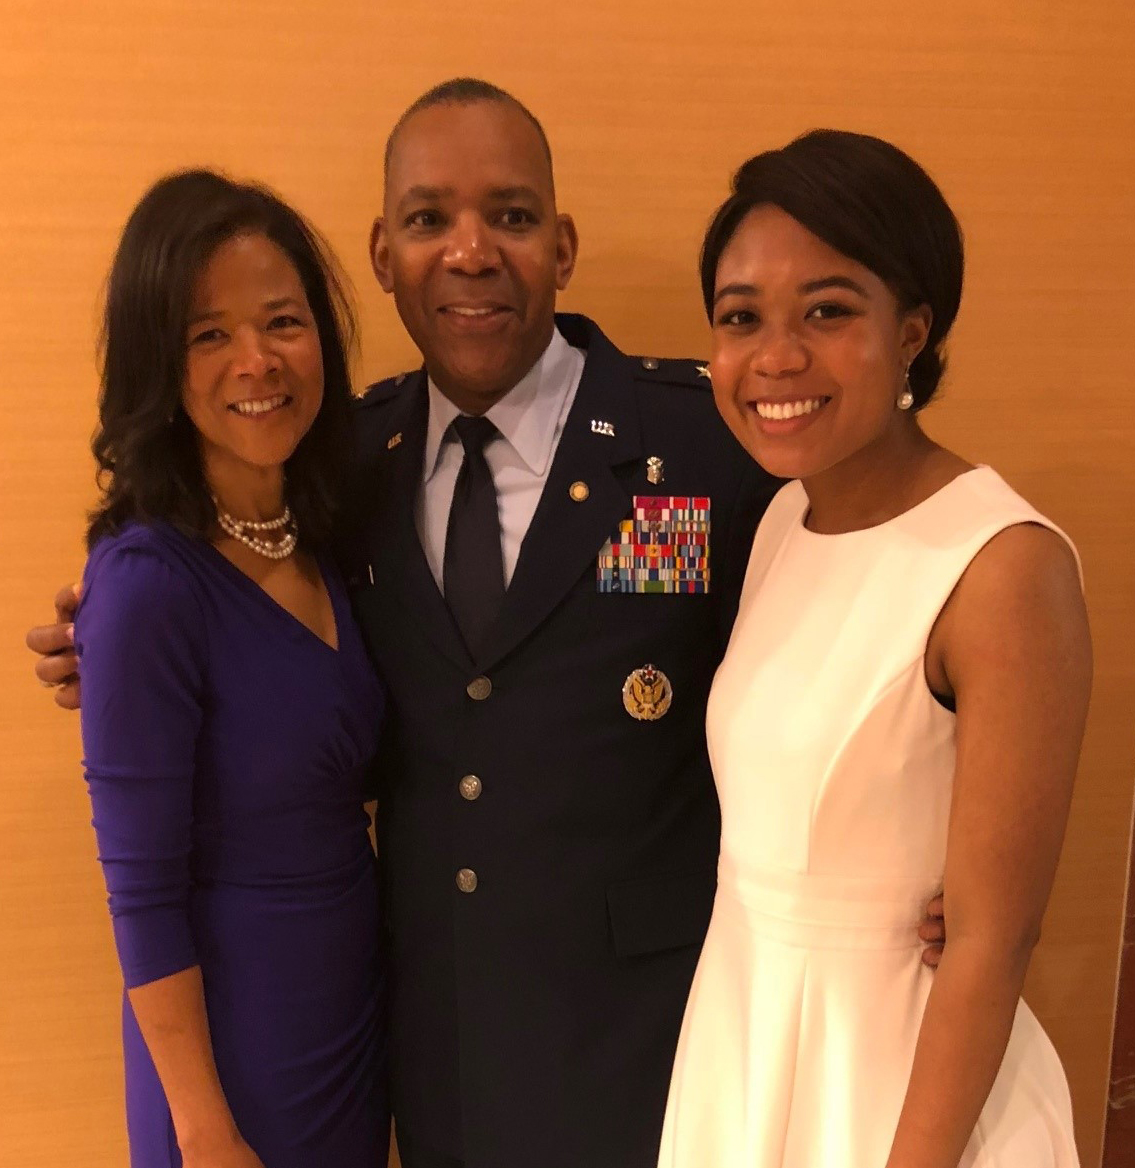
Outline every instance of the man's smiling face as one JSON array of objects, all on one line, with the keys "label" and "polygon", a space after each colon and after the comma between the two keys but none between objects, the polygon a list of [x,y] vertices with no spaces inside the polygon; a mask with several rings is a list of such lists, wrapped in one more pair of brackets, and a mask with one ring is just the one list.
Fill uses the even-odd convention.
[{"label": "man's smiling face", "polygon": [[372,263],[382,288],[394,295],[399,313],[438,388],[466,413],[481,414],[509,391],[534,365],[552,337],[556,292],[566,287],[574,267],[577,239],[570,217],[557,214],[550,161],[538,131],[521,109],[508,102],[485,100],[469,104],[443,103],[416,112],[396,131],[388,166],[383,216],[376,221],[372,236]]}]

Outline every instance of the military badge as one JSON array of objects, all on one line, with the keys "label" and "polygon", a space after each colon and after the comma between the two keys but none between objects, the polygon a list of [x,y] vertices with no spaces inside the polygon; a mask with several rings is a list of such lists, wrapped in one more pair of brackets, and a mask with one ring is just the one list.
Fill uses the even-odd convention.
[{"label": "military badge", "polygon": [[673,695],[671,684],[666,675],[651,664],[635,670],[627,677],[622,690],[624,708],[635,720],[654,721],[664,716],[670,708]]},{"label": "military badge", "polygon": [[710,584],[709,547],[711,506],[709,497],[634,496],[633,517],[620,523],[618,532],[608,540],[599,553],[597,564],[597,591],[609,593],[708,593]]}]

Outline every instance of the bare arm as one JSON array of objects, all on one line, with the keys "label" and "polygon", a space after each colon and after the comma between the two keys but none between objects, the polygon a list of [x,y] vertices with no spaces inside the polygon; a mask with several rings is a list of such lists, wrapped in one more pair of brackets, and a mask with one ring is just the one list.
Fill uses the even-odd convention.
[{"label": "bare arm", "polygon": [[130,1002],[169,1104],[173,1124],[186,1168],[264,1168],[262,1162],[240,1137],[217,1076],[206,1015],[200,967],[193,967],[127,991]]},{"label": "bare arm", "polygon": [[943,679],[957,697],[958,753],[947,846],[945,917],[950,939],[935,976],[918,1039],[912,1073],[887,1168],[956,1168],[987,1098],[1004,1055],[1030,956],[1037,941],[1063,838],[1090,691],[1091,654],[1087,620],[1073,556],[1058,536],[1034,524],[1003,531],[976,557],[943,612],[931,640],[926,669],[936,687]]}]

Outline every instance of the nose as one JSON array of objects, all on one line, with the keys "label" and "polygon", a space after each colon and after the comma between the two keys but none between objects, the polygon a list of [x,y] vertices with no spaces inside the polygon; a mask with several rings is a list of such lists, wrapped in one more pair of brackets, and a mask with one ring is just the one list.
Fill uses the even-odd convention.
[{"label": "nose", "polygon": [[791,328],[768,324],[762,329],[750,362],[752,370],[759,376],[776,379],[794,375],[803,372],[807,367],[809,359],[808,350],[797,333]]},{"label": "nose", "polygon": [[233,370],[237,376],[259,378],[279,369],[279,361],[261,331],[253,327],[244,327],[236,330],[233,337],[233,353],[232,364]]},{"label": "nose", "polygon": [[450,271],[470,276],[480,276],[496,270],[499,266],[500,258],[488,225],[480,215],[474,212],[467,212],[457,216],[446,242],[445,262]]}]

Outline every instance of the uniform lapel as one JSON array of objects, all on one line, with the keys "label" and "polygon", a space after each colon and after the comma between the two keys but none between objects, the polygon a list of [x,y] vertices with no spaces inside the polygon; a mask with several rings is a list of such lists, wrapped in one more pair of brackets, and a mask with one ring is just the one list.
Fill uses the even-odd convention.
[{"label": "uniform lapel", "polygon": [[632,498],[616,469],[641,457],[641,430],[629,362],[591,322],[579,317],[557,317],[558,325],[570,343],[588,349],[583,374],[543,492],[527,534],[499,616],[489,632],[484,651],[478,655],[478,668],[488,669],[524,639],[550,613],[590,565],[593,573],[599,550],[629,512]]},{"label": "uniform lapel", "polygon": [[374,583],[405,608],[407,617],[420,625],[441,652],[466,670],[473,665],[459,632],[431,572],[415,524],[415,508],[420,487],[428,416],[428,397],[425,372],[415,374],[416,384],[405,393],[406,409],[396,417],[386,450],[379,452],[386,472],[380,476],[377,489],[382,493],[370,539]]}]

